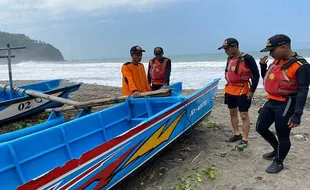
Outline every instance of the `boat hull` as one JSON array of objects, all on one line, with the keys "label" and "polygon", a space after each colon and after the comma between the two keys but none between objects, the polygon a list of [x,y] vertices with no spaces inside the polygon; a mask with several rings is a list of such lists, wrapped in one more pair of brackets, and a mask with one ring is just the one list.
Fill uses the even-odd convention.
[{"label": "boat hull", "polygon": [[213,103],[213,97],[217,89],[219,79],[216,79],[203,88],[188,96],[180,98],[178,102],[147,119],[141,118],[141,122],[135,127],[102,144],[99,145],[83,154],[80,158],[71,160],[61,167],[58,167],[18,187],[19,190],[30,189],[110,189],[127,176],[133,172],[180,136],[212,111]]},{"label": "boat hull", "polygon": [[[40,98],[36,98],[29,96],[26,95],[19,98],[15,98],[11,100],[0,102],[0,126],[21,120],[35,115],[43,112],[48,108],[52,108],[62,106],[63,104],[45,99]],[[65,87],[54,89],[49,90],[44,92],[44,93],[63,98],[68,98],[69,94],[78,90],[81,84],[73,84],[75,85],[70,85]],[[30,86],[23,86],[23,88],[33,89],[38,90],[34,86],[28,85]]]}]

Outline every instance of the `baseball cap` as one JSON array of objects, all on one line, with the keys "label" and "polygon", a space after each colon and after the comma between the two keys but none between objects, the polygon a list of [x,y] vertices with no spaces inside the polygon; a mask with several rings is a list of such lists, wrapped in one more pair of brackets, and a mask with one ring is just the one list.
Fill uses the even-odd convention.
[{"label": "baseball cap", "polygon": [[146,51],[144,50],[139,46],[137,45],[135,46],[134,46],[130,49],[130,53],[133,54],[144,52]]},{"label": "baseball cap", "polygon": [[155,52],[160,53],[164,53],[163,50],[163,48],[161,47],[158,47],[154,48],[154,53],[157,53]]},{"label": "baseball cap", "polygon": [[223,45],[222,46],[218,48],[218,50],[229,47],[234,46],[239,46],[239,42],[234,38],[227,38],[223,43]]},{"label": "baseball cap", "polygon": [[259,52],[265,52],[270,51],[281,45],[286,44],[291,42],[291,39],[287,36],[283,34],[277,34],[271,37],[267,40],[266,47]]}]

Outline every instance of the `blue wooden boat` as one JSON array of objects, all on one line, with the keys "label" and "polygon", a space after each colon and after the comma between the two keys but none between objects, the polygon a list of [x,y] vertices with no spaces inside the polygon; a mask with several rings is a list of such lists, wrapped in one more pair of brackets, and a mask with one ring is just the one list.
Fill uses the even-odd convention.
[{"label": "blue wooden boat", "polygon": [[[0,90],[0,126],[13,122],[44,112],[45,109],[50,108],[62,106],[62,104],[57,102],[44,99],[40,98],[36,98],[25,94],[16,92],[12,94],[10,90],[6,89],[4,90]],[[62,87],[59,87],[61,80],[57,78],[56,80],[52,80],[25,85],[19,86],[19,88],[38,91],[43,93],[60,97],[64,98],[68,98],[69,94],[73,92],[78,90],[81,84],[81,83],[66,86]]]},{"label": "blue wooden boat", "polygon": [[[146,162],[207,115],[211,112],[213,105],[213,97],[217,89],[219,79],[215,79],[204,87],[189,95],[175,95],[167,97],[141,98],[128,98],[125,102],[101,111],[94,113],[60,124],[44,129],[22,136],[17,136],[0,142],[0,183],[1,189],[16,189],[20,190],[49,189],[110,189],[127,176]],[[62,116],[57,116],[54,112],[49,119],[41,125],[46,125],[51,122],[61,120]]]}]

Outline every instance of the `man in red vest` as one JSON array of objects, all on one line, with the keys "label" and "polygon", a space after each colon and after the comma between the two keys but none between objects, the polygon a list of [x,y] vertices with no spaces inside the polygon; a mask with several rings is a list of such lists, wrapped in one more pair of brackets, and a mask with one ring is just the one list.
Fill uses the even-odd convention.
[{"label": "man in red vest", "polygon": [[[260,59],[261,74],[264,79],[264,88],[267,93],[267,101],[260,110],[258,120],[257,118],[256,130],[272,147],[274,150],[263,155],[263,158],[269,160],[273,160],[272,164],[265,170],[268,173],[279,173],[284,167],[283,162],[291,147],[290,134],[291,129],[300,125],[303,112],[307,99],[310,81],[310,66],[305,59],[300,56],[291,50],[291,40],[287,35],[279,34],[268,39],[266,46],[261,52],[267,52],[269,51],[274,60],[269,66],[267,71],[267,63],[266,65],[268,55]],[[278,139],[268,128],[275,122],[275,127]]]},{"label": "man in red vest", "polygon": [[148,82],[151,86],[152,90],[157,90],[163,87],[163,88],[167,88],[169,86],[171,69],[171,61],[169,58],[163,57],[164,53],[163,48],[159,47],[154,48],[154,52],[155,58],[154,58],[149,61],[148,72]]},{"label": "man in red vest", "polygon": [[[231,142],[239,141],[238,147],[242,148],[246,148],[248,143],[248,136],[250,129],[250,120],[249,116],[248,111],[251,105],[251,100],[257,87],[259,80],[259,73],[257,65],[255,59],[251,55],[244,53],[240,52],[239,47],[239,42],[234,38],[227,38],[224,42],[222,46],[217,49],[224,49],[228,57],[225,72],[225,79],[228,80],[224,90],[225,92],[225,103],[228,107],[230,112],[231,122],[232,126],[234,130],[234,135],[226,141]],[[238,111],[239,111],[242,122],[243,135],[239,132],[239,128]]]}]

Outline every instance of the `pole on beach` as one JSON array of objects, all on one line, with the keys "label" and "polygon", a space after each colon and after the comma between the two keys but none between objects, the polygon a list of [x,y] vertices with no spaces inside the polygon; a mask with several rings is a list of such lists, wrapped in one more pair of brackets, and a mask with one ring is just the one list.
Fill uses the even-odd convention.
[{"label": "pole on beach", "polygon": [[10,92],[12,98],[13,94],[13,85],[12,76],[11,61],[11,53],[10,44],[7,44],[7,54],[8,64],[9,78],[10,86],[11,94]]},{"label": "pole on beach", "polygon": [[6,50],[7,52],[7,56],[0,56],[0,58],[7,58],[8,60],[8,71],[9,75],[10,91],[11,89],[10,94],[11,99],[13,96],[14,89],[13,88],[12,70],[11,65],[11,58],[13,58],[16,56],[12,55],[11,54],[11,50],[20,49],[24,49],[27,47],[15,47],[11,48],[9,43],[8,45],[7,43],[7,48],[0,48],[0,52],[2,50]]}]

